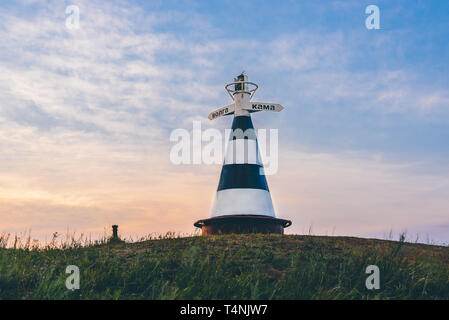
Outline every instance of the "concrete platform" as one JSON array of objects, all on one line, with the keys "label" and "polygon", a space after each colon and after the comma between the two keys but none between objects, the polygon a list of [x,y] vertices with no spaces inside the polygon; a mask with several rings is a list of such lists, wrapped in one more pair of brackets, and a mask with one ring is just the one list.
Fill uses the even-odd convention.
[{"label": "concrete platform", "polygon": [[280,219],[267,216],[257,215],[229,215],[227,216],[221,216],[197,221],[194,225],[196,227],[201,228],[203,236],[209,235],[228,234],[236,233],[237,234],[257,233],[270,234],[268,233],[280,234],[284,234],[284,228],[288,227],[293,223],[289,220]]}]

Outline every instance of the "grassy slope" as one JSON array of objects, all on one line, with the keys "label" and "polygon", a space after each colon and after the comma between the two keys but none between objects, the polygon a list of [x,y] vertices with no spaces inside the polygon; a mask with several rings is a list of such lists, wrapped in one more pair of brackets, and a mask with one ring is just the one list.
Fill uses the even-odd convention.
[{"label": "grassy slope", "polygon": [[[119,243],[79,248],[32,250],[0,249],[0,299],[32,298],[39,299],[252,299],[449,299],[449,248],[419,244],[341,237],[257,235],[230,235],[213,237],[199,237],[153,240],[130,244]],[[67,265],[77,265],[81,271],[81,289],[73,292],[65,288],[65,269]],[[365,289],[366,267],[372,264],[379,266],[381,273],[381,289],[376,291]]]}]

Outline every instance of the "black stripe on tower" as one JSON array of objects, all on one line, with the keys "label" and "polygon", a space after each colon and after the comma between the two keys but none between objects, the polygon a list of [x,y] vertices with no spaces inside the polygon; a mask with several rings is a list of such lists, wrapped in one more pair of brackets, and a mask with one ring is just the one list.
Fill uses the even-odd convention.
[{"label": "black stripe on tower", "polygon": [[230,140],[243,139],[250,139],[257,140],[251,118],[250,116],[237,116],[233,118],[232,131],[230,138]]},{"label": "black stripe on tower", "polygon": [[230,165],[224,165],[221,173],[219,185],[217,191],[229,189],[239,188],[260,189],[269,191],[265,175],[261,174],[262,166],[254,164],[232,164]]}]

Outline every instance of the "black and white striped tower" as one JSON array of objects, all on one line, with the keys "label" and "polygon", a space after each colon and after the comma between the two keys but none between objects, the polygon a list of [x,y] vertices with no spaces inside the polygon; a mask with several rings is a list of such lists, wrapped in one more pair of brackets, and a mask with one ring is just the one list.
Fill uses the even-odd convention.
[{"label": "black and white striped tower", "polygon": [[232,130],[228,144],[212,213],[211,218],[197,221],[194,225],[202,229],[203,235],[236,233],[276,233],[283,234],[284,228],[291,225],[291,221],[276,218],[260,154],[256,136],[250,114],[259,111],[280,111],[284,108],[279,104],[256,102],[250,101],[258,87],[255,83],[249,82],[245,74],[241,74],[231,83],[225,87],[233,100],[234,104],[217,109],[208,116],[210,120],[223,116],[234,114]]}]

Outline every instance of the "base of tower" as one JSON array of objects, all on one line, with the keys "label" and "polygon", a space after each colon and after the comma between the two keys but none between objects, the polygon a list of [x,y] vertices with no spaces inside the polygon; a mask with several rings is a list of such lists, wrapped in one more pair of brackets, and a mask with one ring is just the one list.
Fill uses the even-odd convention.
[{"label": "base of tower", "polygon": [[284,228],[288,227],[293,223],[289,220],[280,219],[267,216],[255,215],[230,215],[228,216],[221,216],[197,221],[194,225],[196,227],[201,228],[203,236],[209,235],[228,234],[237,234],[260,233],[269,234],[267,233],[284,234]]}]

